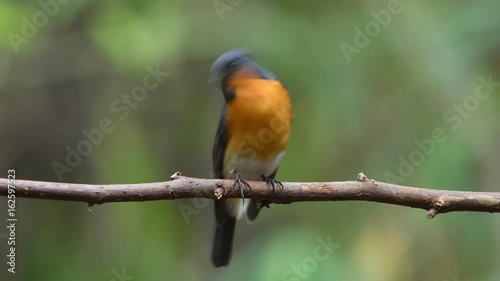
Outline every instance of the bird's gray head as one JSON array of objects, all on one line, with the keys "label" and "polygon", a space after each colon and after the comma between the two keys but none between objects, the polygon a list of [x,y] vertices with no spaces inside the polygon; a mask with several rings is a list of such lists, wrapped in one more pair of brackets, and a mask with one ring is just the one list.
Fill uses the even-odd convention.
[{"label": "bird's gray head", "polygon": [[210,75],[209,82],[222,82],[232,74],[239,70],[243,68],[248,68],[252,70],[255,74],[255,75],[264,79],[274,79],[275,75],[263,69],[250,58],[251,52],[245,49],[236,49],[227,52],[220,56],[213,64],[210,70]]}]

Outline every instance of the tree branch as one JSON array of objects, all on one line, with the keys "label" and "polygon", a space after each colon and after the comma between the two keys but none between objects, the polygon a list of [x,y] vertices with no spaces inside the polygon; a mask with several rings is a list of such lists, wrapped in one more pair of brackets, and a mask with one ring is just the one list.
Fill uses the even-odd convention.
[{"label": "tree branch", "polygon": [[[252,187],[251,191],[245,188],[245,198],[253,198],[261,200],[264,206],[270,203],[286,203],[306,201],[343,201],[352,200],[377,202],[423,209],[428,211],[427,218],[433,218],[436,214],[457,211],[500,212],[500,192],[473,192],[429,189],[403,186],[375,181],[367,178],[364,174],[360,173],[356,181],[336,182],[311,182],[307,183],[291,182],[283,183],[284,190],[278,186],[275,197],[270,188],[262,181],[249,182]],[[20,180],[9,183],[7,179],[0,178],[0,196],[8,196],[9,192],[9,184],[15,191],[15,197],[85,202],[91,205],[112,202],[124,202],[179,199],[186,198],[242,198],[238,188],[232,189],[233,180],[203,179],[184,177],[175,172],[171,181],[151,183],[106,185],[76,184]]]}]

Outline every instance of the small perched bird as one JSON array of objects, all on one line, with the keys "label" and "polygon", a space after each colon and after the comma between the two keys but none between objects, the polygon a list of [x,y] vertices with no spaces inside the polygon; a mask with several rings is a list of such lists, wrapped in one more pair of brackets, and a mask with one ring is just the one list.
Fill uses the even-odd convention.
[{"label": "small perched bird", "polygon": [[[213,171],[216,178],[225,179],[234,179],[233,187],[239,188],[243,197],[244,188],[251,190],[250,185],[244,180],[265,180],[275,193],[277,185],[283,187],[275,178],[280,163],[284,155],[288,143],[292,119],[292,107],[289,95],[282,83],[278,80],[277,76],[261,67],[250,58],[248,52],[241,50],[232,50],[219,57],[212,66],[210,72],[210,80],[220,82],[221,88],[225,101],[222,111],[213,147]],[[212,254],[212,261],[216,267],[226,266],[230,260],[236,220],[245,215],[250,222],[254,221],[260,210],[261,204],[257,204],[257,200],[243,199],[221,199],[215,201],[216,228]]]}]

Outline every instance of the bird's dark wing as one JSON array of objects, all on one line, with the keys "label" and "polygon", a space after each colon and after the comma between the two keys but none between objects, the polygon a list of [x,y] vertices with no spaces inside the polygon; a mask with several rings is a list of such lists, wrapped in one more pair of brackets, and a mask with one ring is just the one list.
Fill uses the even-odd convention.
[{"label": "bird's dark wing", "polygon": [[228,133],[226,129],[226,105],[224,104],[218,126],[213,147],[212,159],[213,161],[213,168],[214,178],[222,179],[224,178],[223,171],[223,166],[226,148],[228,143],[229,137]]},{"label": "bird's dark wing", "polygon": [[[216,228],[212,253],[212,261],[216,267],[225,266],[229,263],[232,249],[233,240],[236,218],[231,216],[226,208],[224,199],[216,200],[215,201]],[[222,110],[213,148],[213,169],[214,177],[222,179],[224,178],[223,167],[225,152],[228,143],[229,137],[226,127],[226,122],[225,118],[226,114],[226,106],[225,104]]]}]

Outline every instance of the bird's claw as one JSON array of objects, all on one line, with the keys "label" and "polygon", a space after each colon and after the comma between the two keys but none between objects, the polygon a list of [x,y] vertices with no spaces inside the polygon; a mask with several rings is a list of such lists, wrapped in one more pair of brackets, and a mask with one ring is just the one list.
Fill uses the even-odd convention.
[{"label": "bird's claw", "polygon": [[263,175],[261,175],[262,180],[266,181],[267,185],[271,187],[273,191],[273,196],[276,196],[276,185],[277,185],[281,186],[281,190],[285,189],[284,188],[283,183],[271,177],[267,177]]},{"label": "bird's claw", "polygon": [[251,193],[252,190],[251,186],[243,179],[241,177],[237,172],[234,172],[234,176],[235,176],[234,182],[231,188],[232,191],[236,186],[237,185],[241,193],[242,200],[242,204],[244,204],[244,190],[243,186],[249,187],[248,188]]}]

